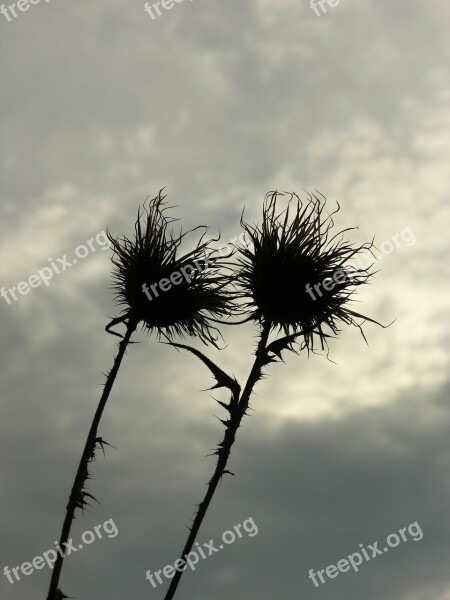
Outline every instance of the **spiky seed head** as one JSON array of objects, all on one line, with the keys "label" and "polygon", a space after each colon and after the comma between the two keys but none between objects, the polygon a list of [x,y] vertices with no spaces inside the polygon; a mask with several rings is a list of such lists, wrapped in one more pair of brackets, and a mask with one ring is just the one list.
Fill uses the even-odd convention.
[{"label": "spiky seed head", "polygon": [[[126,315],[142,325],[150,333],[156,330],[158,337],[163,336],[171,340],[176,336],[182,337],[186,335],[199,337],[202,342],[216,344],[219,332],[212,324],[213,320],[228,317],[232,310],[232,295],[229,290],[230,276],[225,274],[225,259],[210,246],[216,239],[204,241],[205,230],[198,241],[194,249],[180,256],[179,248],[186,235],[198,229],[207,229],[202,226],[175,236],[170,226],[175,220],[166,215],[165,197],[160,190],[158,195],[144,204],[143,209],[138,211],[134,239],[123,237],[115,238],[107,231],[114,250],[112,261],[114,265],[113,277],[116,299]],[[145,284],[151,299],[143,290]],[[159,286],[162,281],[165,292]]]},{"label": "spiky seed head", "polygon": [[[361,325],[357,319],[370,320],[349,308],[356,288],[366,283],[373,273],[368,269],[362,269],[352,265],[352,260],[359,252],[372,250],[372,242],[357,246],[345,240],[343,235],[348,229],[332,235],[333,217],[340,207],[330,214],[325,214],[326,199],[310,193],[304,201],[295,193],[280,193],[275,191],[266,195],[263,206],[263,216],[261,225],[250,225],[241,218],[241,224],[252,244],[238,248],[238,259],[239,271],[237,279],[244,308],[251,317],[261,323],[269,323],[273,329],[280,329],[287,335],[304,332],[302,346],[314,351],[314,338],[319,338],[322,349],[326,346],[326,325],[333,336],[339,333],[341,324]],[[287,199],[287,206],[283,209],[279,208],[280,201]]]}]

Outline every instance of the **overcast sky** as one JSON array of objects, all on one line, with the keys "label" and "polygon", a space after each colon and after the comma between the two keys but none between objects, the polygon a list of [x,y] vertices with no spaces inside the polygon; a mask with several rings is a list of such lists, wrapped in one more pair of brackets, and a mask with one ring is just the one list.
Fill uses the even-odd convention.
[{"label": "overcast sky", "polygon": [[[330,356],[287,356],[256,389],[251,415],[240,430],[228,468],[237,475],[223,479],[198,539],[201,544],[252,518],[259,533],[237,540],[184,574],[177,596],[180,600],[304,598],[323,600],[450,600],[450,525],[449,238],[450,140],[449,6],[447,0],[342,0],[317,16],[307,0],[184,0],[152,19],[141,0],[40,1],[14,17],[6,2],[0,21],[1,200],[0,285],[9,290],[65,254],[71,262],[79,245],[94,237],[94,249],[70,268],[25,295],[0,297],[2,327],[0,596],[6,600],[45,599],[51,570],[43,568],[11,585],[2,573],[52,549],[60,532],[65,504],[106,370],[110,369],[118,340],[103,331],[108,319],[117,313],[110,288],[111,250],[102,244],[104,229],[130,235],[139,203],[163,187],[184,228],[206,223],[226,241],[239,234],[242,208],[250,220],[259,220],[264,194],[270,190],[320,190],[333,206],[341,204],[337,227],[359,226],[350,236],[356,243],[376,238],[378,274],[359,296],[359,310],[392,327],[365,326],[368,347],[355,328],[330,343]],[[77,544],[83,532],[112,518],[119,534],[96,541],[65,560],[61,583],[66,595],[82,600],[162,599],[168,583],[155,589],[145,578],[146,569],[156,571],[178,559],[196,503],[200,502],[215,461],[207,455],[221,439],[220,410],[207,391],[211,376],[193,357],[138,333],[125,359],[99,431],[115,447],[94,463],[92,490],[100,502],[74,524],[72,535]],[[416,522],[424,533],[371,560],[316,587],[308,576],[357,552]],[[210,355],[242,381],[250,367],[256,331],[250,326],[222,329],[228,347]]]}]

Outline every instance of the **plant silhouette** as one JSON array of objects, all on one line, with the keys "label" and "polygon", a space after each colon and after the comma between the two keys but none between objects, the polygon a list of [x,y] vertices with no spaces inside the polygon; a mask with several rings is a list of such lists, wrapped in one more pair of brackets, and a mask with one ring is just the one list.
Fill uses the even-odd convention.
[{"label": "plant silhouette", "polygon": [[[351,308],[358,287],[367,283],[374,273],[351,265],[351,260],[360,252],[372,252],[373,242],[355,246],[344,237],[351,228],[333,233],[333,217],[340,207],[326,215],[326,199],[318,194],[310,194],[303,200],[295,193],[272,192],[266,195],[260,225],[250,225],[241,216],[241,224],[251,244],[247,246],[237,245],[231,254],[224,257],[212,246],[218,239],[204,240],[206,229],[203,225],[175,236],[170,226],[175,221],[166,215],[167,208],[162,191],[154,198],[148,201],[138,210],[134,239],[109,236],[113,246],[113,287],[122,313],[105,326],[108,332],[120,337],[119,348],[92,422],[67,505],[60,541],[61,548],[67,542],[76,509],[83,510],[93,496],[87,489],[90,464],[99,448],[104,449],[105,440],[97,435],[100,421],[122,361],[134,332],[139,325],[148,333],[156,333],[157,339],[194,355],[209,369],[216,383],[211,389],[224,388],[229,392],[229,402],[217,401],[225,411],[223,438],[214,453],[217,460],[204,497],[199,505],[180,557],[182,561],[192,549],[219,482],[225,474],[232,474],[227,467],[232,448],[256,385],[262,379],[271,363],[282,361],[285,353],[316,352],[317,347],[328,352],[328,339],[338,336],[344,325],[356,326],[362,332],[364,322],[380,323],[357,312]],[[217,348],[221,333],[217,325],[238,325],[252,320],[259,333],[252,368],[243,387],[202,352],[177,340],[186,336],[199,339],[206,346],[212,345]],[[58,555],[53,571],[47,600],[57,600],[63,596],[58,586],[64,558]],[[178,250],[186,235],[204,229],[193,251],[180,256]],[[180,567],[172,579],[164,600],[171,600],[176,593],[183,571]],[[165,290],[150,299],[144,291],[158,285]],[[121,324],[126,325],[123,336],[112,328]],[[174,272],[187,275],[175,283]],[[240,321],[232,321],[237,315]]]},{"label": "plant silhouette", "polygon": [[[211,319],[226,317],[231,314],[231,295],[225,291],[231,277],[216,273],[223,267],[221,258],[211,247],[212,240],[204,241],[205,230],[193,250],[179,257],[179,247],[189,232],[175,234],[168,228],[174,220],[166,215],[165,199],[161,191],[156,197],[147,201],[142,209],[138,210],[134,239],[130,240],[124,237],[114,239],[108,230],[108,235],[113,245],[114,287],[119,305],[123,308],[121,316],[111,320],[105,330],[121,338],[111,371],[107,375],[103,391],[92,421],[69,497],[59,542],[59,546],[64,550],[67,544],[71,528],[77,509],[84,510],[94,496],[88,490],[87,483],[90,478],[89,468],[99,448],[104,449],[105,440],[98,436],[98,428],[107,402],[124,356],[139,323],[149,333],[156,332],[158,339],[164,338],[170,341],[175,336],[187,335],[200,338],[202,342],[216,345],[219,334]],[[160,300],[150,303],[143,298],[142,285],[153,285],[166,275],[196,261],[199,266],[191,275],[190,281],[177,286],[172,293],[167,294],[168,303]],[[47,600],[58,600],[64,596],[59,587],[59,583],[64,557],[58,553],[52,573]],[[213,269],[201,269],[207,252],[215,264]],[[111,328],[121,323],[127,328],[122,336]]]}]

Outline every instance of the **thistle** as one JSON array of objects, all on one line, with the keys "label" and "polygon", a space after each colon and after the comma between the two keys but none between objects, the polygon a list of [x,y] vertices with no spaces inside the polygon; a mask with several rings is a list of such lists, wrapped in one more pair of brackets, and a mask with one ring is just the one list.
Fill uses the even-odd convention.
[{"label": "thistle", "polygon": [[[348,228],[331,235],[334,224],[333,215],[339,211],[339,205],[334,212],[325,216],[326,199],[310,194],[303,202],[296,193],[285,194],[271,191],[264,200],[262,224],[252,226],[241,219],[241,224],[252,244],[246,247],[239,248],[239,269],[237,279],[244,308],[249,314],[248,318],[262,324],[270,324],[271,329],[282,331],[292,343],[298,338],[302,339],[301,349],[314,350],[317,340],[323,350],[327,344],[327,337],[339,335],[342,325],[355,325],[363,333],[360,321],[374,321],[349,308],[358,287],[366,283],[373,274],[369,269],[358,269],[350,263],[357,253],[372,251],[373,242],[357,246],[344,239],[344,233],[356,228]],[[283,210],[278,209],[279,200],[287,197],[287,207]]]},{"label": "thistle", "polygon": [[[123,309],[120,316],[111,320],[106,327],[107,331],[121,338],[112,369],[107,375],[104,388],[90,428],[69,498],[59,544],[62,549],[68,541],[71,527],[77,508],[83,512],[89,504],[88,499],[96,499],[88,490],[86,483],[90,478],[89,467],[98,449],[110,444],[97,434],[102,415],[127,348],[133,334],[140,323],[148,333],[156,331],[158,339],[162,336],[169,341],[173,341],[174,337],[187,335],[199,338],[202,342],[216,344],[219,334],[212,322],[230,315],[232,294],[229,289],[230,277],[223,274],[226,267],[223,259],[211,247],[212,240],[204,241],[205,230],[193,250],[179,257],[178,249],[188,232],[175,236],[169,228],[174,220],[166,215],[166,208],[161,191],[156,197],[149,201],[142,211],[138,210],[134,240],[123,237],[115,239],[108,233],[113,246],[113,286],[116,292],[116,298]],[[59,581],[64,558],[58,554],[53,570],[47,600],[58,600],[61,596]],[[169,289],[163,290],[154,298],[149,299],[144,290],[165,280],[172,281],[172,273],[180,273],[186,275]],[[111,328],[121,323],[125,324],[126,330],[122,335]]]},{"label": "thistle", "polygon": [[[280,359],[284,350],[298,352],[303,349],[314,352],[315,342],[319,339],[322,349],[326,347],[328,337],[338,335],[342,324],[353,325],[360,329],[364,321],[376,322],[352,310],[349,306],[356,289],[367,282],[371,275],[369,271],[353,267],[350,260],[360,251],[371,251],[372,243],[355,246],[343,239],[343,235],[347,230],[332,235],[333,213],[325,217],[325,200],[311,195],[303,202],[296,194],[288,194],[287,207],[283,210],[278,209],[278,200],[287,195],[272,192],[264,199],[262,225],[250,225],[241,218],[241,223],[252,245],[238,248],[235,279],[238,292],[236,297],[242,312],[247,315],[244,321],[254,320],[259,329],[259,339],[252,368],[244,387],[196,349],[181,344],[172,344],[195,354],[209,369],[217,382],[214,387],[228,388],[230,395],[229,403],[218,401],[227,413],[226,419],[221,420],[225,427],[225,434],[216,451],[217,461],[205,495],[196,514],[180,558],[184,561],[191,550],[219,482],[225,474],[232,474],[226,467],[237,432],[248,409],[251,396],[267,365]],[[172,578],[165,600],[171,600],[175,594],[182,575],[181,569]],[[274,331],[282,335],[269,343],[269,337]],[[315,297],[310,294],[311,289],[316,292]],[[299,338],[300,347],[294,347]]]},{"label": "thistle", "polygon": [[[193,250],[179,256],[179,248],[187,235],[205,226],[175,235],[170,227],[174,220],[167,216],[164,198],[161,192],[138,212],[133,239],[108,235],[113,247],[113,288],[122,313],[108,323],[105,330],[121,338],[113,366],[107,377],[103,393],[94,416],[70,496],[60,540],[61,548],[67,542],[76,509],[84,510],[90,499],[95,499],[85,485],[90,476],[89,467],[99,448],[104,452],[107,442],[97,434],[101,417],[128,345],[139,323],[148,334],[155,332],[159,342],[163,337],[171,346],[191,352],[209,369],[216,383],[211,389],[223,388],[229,391],[229,402],[217,401],[226,412],[223,422],[225,433],[215,452],[217,462],[203,499],[200,503],[181,555],[183,560],[191,551],[219,482],[225,474],[233,474],[227,467],[232,447],[256,385],[268,365],[281,359],[284,351],[315,351],[318,341],[325,350],[328,338],[337,336],[345,324],[361,328],[365,321],[379,323],[351,309],[357,289],[368,282],[373,273],[368,269],[359,269],[352,265],[352,259],[361,251],[372,252],[373,243],[356,246],[345,240],[344,235],[349,229],[333,234],[333,213],[325,215],[326,199],[311,194],[303,201],[295,194],[270,193],[265,197],[261,225],[250,225],[241,218],[241,224],[252,246],[237,247],[237,258],[233,264],[213,249],[214,239],[204,241],[205,230]],[[244,314],[244,321],[254,321],[260,332],[252,368],[244,386],[197,349],[174,340],[189,336],[216,347],[220,333],[216,323],[227,323],[232,314]],[[57,555],[47,600],[60,600],[59,581],[63,558]],[[184,571],[177,570],[172,580],[164,600],[172,600]],[[284,211],[278,208],[279,199],[288,200]],[[126,325],[122,335],[112,328],[120,324]]]},{"label": "thistle", "polygon": [[[231,314],[231,296],[229,291],[230,277],[223,274],[223,270],[226,265],[222,256],[210,246],[216,239],[204,241],[204,233],[194,249],[180,257],[176,253],[184,239],[191,231],[180,233],[174,237],[173,232],[168,233],[168,227],[172,220],[165,216],[164,198],[160,193],[138,216],[135,226],[135,235],[133,241],[126,238],[114,238],[107,232],[115,253],[113,260],[116,298],[119,304],[124,306],[124,314],[113,321],[108,328],[122,321],[142,322],[143,327],[149,333],[156,331],[159,339],[163,336],[168,340],[186,335],[199,338],[205,344],[216,343],[218,331],[212,323]],[[161,282],[165,282],[165,288],[161,290]],[[201,225],[192,231],[205,227]]]}]

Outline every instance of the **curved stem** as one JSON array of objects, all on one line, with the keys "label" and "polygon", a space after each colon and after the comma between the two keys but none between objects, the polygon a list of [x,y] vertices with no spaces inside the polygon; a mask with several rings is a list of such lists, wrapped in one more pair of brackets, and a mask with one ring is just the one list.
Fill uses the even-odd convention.
[{"label": "curved stem", "polygon": [[[97,430],[107,401],[111,391],[127,347],[130,342],[131,337],[136,328],[137,323],[130,318],[127,324],[127,329],[124,336],[119,344],[119,349],[114,361],[113,367],[109,373],[87,437],[84,449],[74,481],[67,506],[59,543],[60,548],[64,550],[68,540],[72,523],[76,509],[83,497],[83,488],[88,472],[88,465],[95,451],[97,440]],[[64,558],[58,553],[52,574],[48,593],[47,600],[58,600],[59,581]]]},{"label": "curved stem", "polygon": [[[254,387],[261,375],[261,370],[265,363],[266,355],[266,348],[271,326],[270,323],[266,323],[262,329],[261,335],[255,355],[255,360],[249,375],[244,389],[240,396],[239,400],[235,407],[231,412],[230,419],[223,440],[219,446],[217,463],[212,477],[209,482],[206,494],[198,509],[186,543],[181,554],[181,561],[191,551],[194,543],[218,484],[224,473],[239,426],[248,408],[249,401]],[[183,571],[177,569],[164,599],[165,600],[171,600],[174,596],[181,578]]]}]

